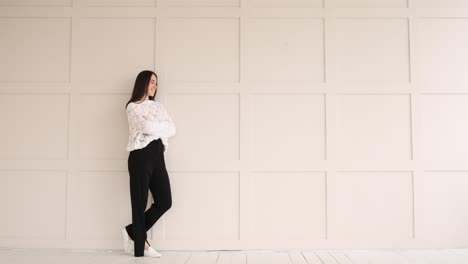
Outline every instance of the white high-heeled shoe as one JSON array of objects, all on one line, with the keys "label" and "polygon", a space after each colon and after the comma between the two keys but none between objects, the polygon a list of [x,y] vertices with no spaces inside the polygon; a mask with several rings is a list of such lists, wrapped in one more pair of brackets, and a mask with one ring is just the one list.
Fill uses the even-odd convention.
[{"label": "white high-heeled shoe", "polygon": [[[134,245],[133,240],[131,240],[125,228],[125,226],[122,230],[123,241],[124,251],[129,254],[132,254],[134,251]],[[145,249],[144,252],[144,256],[147,257],[161,257],[161,254],[151,247],[148,247],[148,249]]]},{"label": "white high-heeled shoe", "polygon": [[125,227],[122,228],[123,244],[124,252],[129,253],[131,253],[131,249],[133,248],[132,241],[129,236],[127,232]]},{"label": "white high-heeled shoe", "polygon": [[154,258],[161,257],[161,254],[151,247],[148,247],[148,249],[145,249],[144,252],[144,256],[147,257],[152,257]]}]

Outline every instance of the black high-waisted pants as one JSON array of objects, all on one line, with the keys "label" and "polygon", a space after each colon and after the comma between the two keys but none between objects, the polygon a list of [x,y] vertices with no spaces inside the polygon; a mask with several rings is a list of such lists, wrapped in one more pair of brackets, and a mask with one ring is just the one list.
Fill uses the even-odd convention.
[{"label": "black high-waisted pants", "polygon": [[[127,232],[134,242],[134,255],[137,257],[144,255],[144,245],[147,240],[147,232],[158,220],[163,214],[171,208],[172,202],[170,183],[164,160],[164,146],[160,138],[152,141],[144,148],[131,151],[128,160],[128,167],[130,178],[130,190],[132,213],[132,224],[126,226]],[[148,198],[148,189],[151,191],[154,202],[149,209],[145,212]]]}]

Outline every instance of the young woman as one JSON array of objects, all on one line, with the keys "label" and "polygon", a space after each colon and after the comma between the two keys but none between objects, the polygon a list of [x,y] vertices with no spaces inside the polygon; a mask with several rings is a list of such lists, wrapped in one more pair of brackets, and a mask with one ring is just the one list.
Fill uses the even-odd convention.
[{"label": "young woman", "polygon": [[[130,179],[130,192],[132,212],[132,224],[122,228],[125,252],[131,253],[133,248],[134,256],[161,257],[160,253],[153,249],[147,240],[147,232],[172,205],[171,187],[168,174],[165,165],[164,155],[168,147],[168,139],[176,134],[176,128],[171,118],[162,104],[155,100],[158,80],[156,73],[149,71],[142,71],[137,76],[131,98],[126,106],[129,128],[129,138],[127,148],[130,153],[128,159],[128,167]],[[148,190],[152,193],[154,202],[145,213],[148,197]]]}]

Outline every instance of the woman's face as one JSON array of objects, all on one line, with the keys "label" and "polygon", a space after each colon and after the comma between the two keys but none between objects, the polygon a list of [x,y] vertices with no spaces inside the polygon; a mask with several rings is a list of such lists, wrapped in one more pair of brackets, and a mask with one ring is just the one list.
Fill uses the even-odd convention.
[{"label": "woman's face", "polygon": [[150,83],[149,84],[147,88],[148,92],[148,95],[152,97],[154,97],[155,94],[157,89],[157,79],[155,75],[153,74],[151,77]]}]

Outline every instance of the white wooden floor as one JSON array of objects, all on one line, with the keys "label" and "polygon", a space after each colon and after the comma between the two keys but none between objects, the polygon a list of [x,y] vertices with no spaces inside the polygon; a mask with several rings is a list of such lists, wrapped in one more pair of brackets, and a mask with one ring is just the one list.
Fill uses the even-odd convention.
[{"label": "white wooden floor", "polygon": [[98,263],[96,264],[143,263],[176,264],[468,264],[468,249],[426,250],[396,250],[392,251],[374,250],[329,250],[307,251],[206,251],[202,252],[198,251],[191,252],[187,251],[159,251],[164,255],[160,258],[148,258],[144,257],[138,258],[128,255],[122,251],[110,251],[70,250],[50,250],[36,249],[32,250],[20,249],[0,249],[0,264],[7,264],[85,264]]}]

